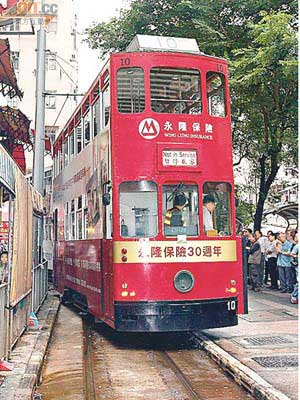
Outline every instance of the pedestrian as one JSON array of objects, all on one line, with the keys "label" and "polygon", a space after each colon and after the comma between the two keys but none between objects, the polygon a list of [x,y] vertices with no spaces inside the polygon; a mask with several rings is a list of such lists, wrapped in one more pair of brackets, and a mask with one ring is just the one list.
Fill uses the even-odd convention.
[{"label": "pedestrian", "polygon": [[277,264],[276,240],[276,238],[275,234],[271,231],[268,231],[268,240],[266,250],[266,262],[268,270],[270,275],[271,283],[270,289],[277,290],[278,290],[278,282],[279,278]]},{"label": "pedestrian", "polygon": [[251,289],[257,292],[260,291],[259,284],[259,274],[261,266],[261,250],[260,245],[256,238],[253,234],[250,234],[249,237],[250,243],[250,247],[246,248],[249,252],[249,256],[248,260],[249,266],[250,281]]},{"label": "pedestrian", "polygon": [[243,230],[242,243],[242,255],[243,267],[243,271],[246,272],[247,270],[247,275],[249,278],[249,271],[248,260],[249,254],[247,248],[250,248],[251,243],[250,242],[249,237],[252,233],[252,231],[250,228]]},{"label": "pedestrian", "polygon": [[278,257],[277,258],[277,263],[279,275],[280,284],[280,288],[282,293],[288,293],[286,292],[292,293],[293,289],[293,273],[291,263],[291,253],[292,243],[287,240],[286,233],[279,233],[279,242],[276,248]]},{"label": "pedestrian", "polygon": [[8,280],[8,253],[7,251],[3,251],[1,254],[0,259],[0,284],[6,283]]},{"label": "pedestrian", "polygon": [[[264,285],[264,283],[267,284],[266,277],[264,282],[265,264],[266,249],[267,243],[267,238],[263,236],[262,232],[260,230],[256,230],[255,232],[255,236],[260,246],[261,252],[261,266],[259,270],[259,284],[262,288]],[[268,280],[268,275],[267,278]]]},{"label": "pedestrian", "polygon": [[293,304],[298,304],[298,261],[299,257],[298,244],[298,237],[297,232],[294,237],[295,246],[293,248],[291,254],[291,258],[292,256],[291,262],[292,268],[294,268],[296,275],[296,284],[295,282],[293,293],[292,291],[290,302]]}]

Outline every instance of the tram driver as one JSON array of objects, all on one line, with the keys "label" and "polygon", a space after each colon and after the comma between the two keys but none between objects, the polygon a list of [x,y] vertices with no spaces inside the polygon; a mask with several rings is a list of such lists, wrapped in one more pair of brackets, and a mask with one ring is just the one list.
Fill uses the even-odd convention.
[{"label": "tram driver", "polygon": [[177,193],[174,198],[173,207],[166,212],[164,223],[166,226],[181,227],[186,227],[186,223],[183,216],[182,212],[185,207],[188,204],[187,199],[184,193]]},{"label": "tram driver", "polygon": [[214,211],[216,207],[216,203],[214,197],[211,195],[205,195],[203,199],[203,213],[204,229],[205,233],[209,232],[210,231],[214,231],[213,214]]}]

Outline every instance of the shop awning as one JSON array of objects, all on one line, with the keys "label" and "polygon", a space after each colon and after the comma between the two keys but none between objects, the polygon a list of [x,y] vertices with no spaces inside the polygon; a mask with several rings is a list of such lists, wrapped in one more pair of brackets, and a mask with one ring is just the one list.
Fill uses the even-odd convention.
[{"label": "shop awning", "polygon": [[291,224],[296,223],[298,226],[298,204],[296,203],[292,203],[288,204],[282,204],[275,208],[266,210],[264,213],[264,216],[271,215],[269,214],[278,215],[284,218],[288,223],[288,225],[293,225]]},{"label": "shop awning", "polygon": [[12,156],[15,150],[18,146],[22,145],[23,149],[31,150],[33,146],[32,139],[30,133],[30,121],[20,110],[11,108],[7,106],[3,106],[5,107],[0,107],[0,142]]},{"label": "shop awning", "polygon": [[18,88],[17,81],[11,61],[10,45],[8,39],[0,39],[0,91],[4,96],[8,96],[11,98],[18,96],[21,99],[23,96],[23,92]]}]

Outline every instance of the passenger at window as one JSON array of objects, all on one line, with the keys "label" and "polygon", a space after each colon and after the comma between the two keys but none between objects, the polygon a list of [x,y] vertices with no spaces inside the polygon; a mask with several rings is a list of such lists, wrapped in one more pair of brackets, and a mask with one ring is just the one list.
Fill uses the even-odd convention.
[{"label": "passenger at window", "polygon": [[214,197],[210,195],[205,195],[203,199],[203,213],[204,229],[205,233],[209,231],[210,231],[214,230],[213,217],[213,213],[215,209],[216,205],[216,203]]},{"label": "passenger at window", "polygon": [[8,280],[8,252],[5,251],[1,253],[0,260],[0,284],[6,283]]},{"label": "passenger at window", "polygon": [[164,224],[168,226],[178,227],[178,226],[182,227],[186,227],[186,223],[182,214],[183,208],[187,205],[187,201],[186,197],[184,193],[177,193],[174,198],[173,206],[174,207],[168,210],[167,211],[165,217]]}]

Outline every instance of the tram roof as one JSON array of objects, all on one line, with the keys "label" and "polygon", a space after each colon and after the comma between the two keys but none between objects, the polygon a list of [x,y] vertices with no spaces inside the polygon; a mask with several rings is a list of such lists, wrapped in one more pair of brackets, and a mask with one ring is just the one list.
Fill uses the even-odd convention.
[{"label": "tram roof", "polygon": [[82,105],[86,102],[90,92],[95,86],[108,67],[110,60],[110,56],[117,54],[121,54],[149,52],[149,53],[166,52],[172,54],[177,53],[195,55],[193,56],[198,56],[227,61],[223,58],[213,56],[200,51],[196,39],[164,36],[146,35],[136,35],[124,51],[112,53],[108,56],[99,72],[83,98],[74,111],[69,119],[55,140],[54,146],[63,138],[63,134],[66,130],[68,125],[72,120],[77,112],[81,109]]}]

